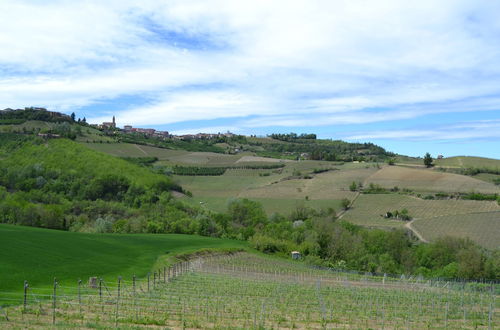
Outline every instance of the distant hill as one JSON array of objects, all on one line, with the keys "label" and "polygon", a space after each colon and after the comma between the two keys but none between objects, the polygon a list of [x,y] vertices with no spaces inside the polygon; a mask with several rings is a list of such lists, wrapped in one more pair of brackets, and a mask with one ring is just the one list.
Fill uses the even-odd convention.
[{"label": "distant hill", "polygon": [[0,111],[0,125],[11,124],[21,124],[27,121],[31,120],[35,120],[53,122],[69,122],[73,121],[71,116],[66,115],[59,112],[49,111],[44,108],[32,107],[28,107],[23,109],[14,109],[8,108]]}]

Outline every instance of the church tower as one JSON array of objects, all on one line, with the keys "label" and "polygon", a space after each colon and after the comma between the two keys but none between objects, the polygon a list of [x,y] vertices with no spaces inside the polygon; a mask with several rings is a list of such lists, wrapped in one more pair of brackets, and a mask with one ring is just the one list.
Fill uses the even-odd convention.
[{"label": "church tower", "polygon": [[112,124],[113,128],[116,128],[115,116],[113,116],[112,120]]}]

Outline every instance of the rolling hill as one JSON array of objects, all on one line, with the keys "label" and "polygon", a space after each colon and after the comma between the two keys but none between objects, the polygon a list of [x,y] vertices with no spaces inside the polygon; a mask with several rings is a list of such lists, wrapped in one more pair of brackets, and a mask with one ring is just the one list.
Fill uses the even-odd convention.
[{"label": "rolling hill", "polygon": [[52,280],[56,277],[62,285],[74,285],[79,278],[87,282],[89,277],[95,276],[115,280],[119,275],[129,277],[133,275],[144,277],[154,266],[158,267],[163,264],[168,264],[167,258],[180,253],[191,252],[201,249],[212,248],[246,248],[246,242],[220,239],[190,235],[181,235],[171,234],[159,235],[137,234],[131,235],[95,234],[77,233],[0,224],[0,259],[2,263],[0,274],[0,305],[7,292],[22,292],[23,281],[28,280],[32,288],[49,287]]}]

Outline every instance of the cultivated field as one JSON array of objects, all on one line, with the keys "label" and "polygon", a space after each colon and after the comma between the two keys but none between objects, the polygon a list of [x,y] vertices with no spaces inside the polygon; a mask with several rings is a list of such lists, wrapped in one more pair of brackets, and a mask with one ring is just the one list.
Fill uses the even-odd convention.
[{"label": "cultivated field", "polygon": [[465,214],[418,219],[412,222],[412,226],[427,239],[431,241],[441,236],[448,235],[458,237],[468,237],[474,241],[490,249],[495,249],[500,247],[500,211],[490,212]]},{"label": "cultivated field", "polygon": [[500,187],[490,183],[467,176],[441,172],[429,169],[418,169],[399,166],[388,166],[383,168],[375,174],[369,178],[368,183],[378,184],[386,188],[391,188],[396,186],[400,188],[405,188],[421,192],[463,192],[467,193],[473,191],[488,193],[500,193]]},{"label": "cultivated field", "polygon": [[189,153],[189,152],[182,150],[165,149],[141,145],[124,143],[86,143],[85,145],[94,150],[110,154],[114,156],[121,157],[158,157],[159,160],[165,160],[171,157],[181,156]]},{"label": "cultivated field", "polygon": [[[405,209],[409,210],[409,215],[416,219],[420,219],[444,216],[500,211],[500,205],[495,201],[451,200],[425,200],[411,196],[396,194],[362,194],[357,198],[352,207],[342,218],[360,225],[378,227],[401,227],[406,223],[402,221],[385,219],[383,216],[386,212]],[[458,228],[450,223],[449,231],[450,233]]]},{"label": "cultivated field", "polygon": [[[124,327],[144,328],[155,327],[167,328],[256,329],[311,329],[354,328],[358,329],[393,328],[417,329],[428,328],[473,329],[492,329],[498,327],[498,285],[424,280],[410,277],[393,278],[384,276],[378,277],[310,268],[301,263],[294,263],[242,253],[229,256],[215,256],[196,259],[154,272],[147,279],[125,278],[113,281],[97,282],[95,288],[90,288],[84,283],[78,286],[60,286],[56,284],[53,292],[44,294],[35,287],[28,289],[24,306],[7,308],[0,316],[0,326],[21,328],[54,326],[61,327],[109,328]],[[24,295],[11,296],[22,304]]]},{"label": "cultivated field", "polygon": [[[338,211],[340,207],[340,200],[345,197],[352,199],[357,193],[349,191],[348,187],[353,181],[362,182],[368,177],[377,171],[376,167],[359,164],[333,165],[327,162],[320,162],[309,161],[297,162],[289,161],[283,169],[263,170],[235,169],[227,170],[225,174],[220,176],[174,176],[175,180],[192,193],[195,197],[189,200],[195,203],[202,202],[207,208],[217,211],[225,211],[228,200],[232,198],[248,198],[262,203],[267,213],[271,214],[277,212],[284,214],[290,214],[299,204],[317,209],[324,209],[333,208]],[[327,167],[330,171],[316,174],[312,171]],[[306,179],[300,177],[308,174],[312,178]]]},{"label": "cultivated field", "polygon": [[[184,200],[214,211],[224,212],[227,208],[228,201],[234,198],[247,198],[261,203],[268,215],[276,212],[287,215],[297,208],[305,206],[320,210],[334,209],[338,213],[341,208],[341,200],[345,198],[355,201],[351,210],[345,213],[342,219],[364,226],[387,228],[396,228],[404,226],[405,222],[397,220],[386,219],[382,216],[388,211],[407,209],[414,219],[429,219],[435,217],[499,211],[500,207],[497,202],[460,200],[425,200],[411,196],[399,194],[360,194],[349,190],[350,183],[362,184],[366,188],[373,183],[388,189],[397,187],[401,190],[406,188],[422,195],[441,192],[453,193],[462,192],[500,193],[500,186],[493,184],[494,175],[484,174],[474,177],[441,172],[423,167],[389,166],[371,163],[339,163],[323,161],[293,161],[259,157],[245,153],[233,155],[165,149],[129,144],[117,144],[97,143],[88,145],[95,149],[122,157],[127,156],[137,157],[154,156],[161,160],[157,164],[192,166],[219,166],[266,165],[281,162],[286,166],[279,169],[228,169],[222,176],[174,176],[175,181],[194,194],[192,198],[185,197]],[[477,160],[476,166],[496,164],[497,160],[467,157],[455,157],[443,160],[465,166]],[[466,229],[449,222],[444,222],[440,233],[463,235]],[[487,227],[481,226],[478,233],[471,232],[471,237],[484,246],[491,246],[489,239],[480,239],[490,234]],[[419,230],[425,239],[433,239],[429,235],[432,231]],[[329,170],[321,173],[314,173],[315,170]]]},{"label": "cultivated field", "polygon": [[481,157],[461,156],[452,157],[441,159],[437,159],[433,162],[438,166],[449,167],[479,167],[496,168],[500,168],[500,160],[496,159],[486,158]]}]

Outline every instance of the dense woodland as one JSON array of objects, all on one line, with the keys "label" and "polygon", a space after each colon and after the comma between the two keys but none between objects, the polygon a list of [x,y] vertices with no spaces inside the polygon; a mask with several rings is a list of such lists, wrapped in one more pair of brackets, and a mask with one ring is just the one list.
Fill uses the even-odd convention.
[{"label": "dense woodland", "polygon": [[304,207],[298,207],[289,214],[267,216],[259,203],[244,199],[234,199],[228,204],[226,213],[217,213],[189,205],[172,197],[172,191],[184,192],[168,175],[158,173],[144,165],[96,152],[68,139],[44,139],[32,135],[2,134],[0,140],[0,222],[73,231],[103,233],[179,233],[249,240],[254,247],[264,252],[286,254],[293,250],[302,250],[306,262],[340,268],[374,272],[421,274],[427,276],[476,279],[481,278],[500,279],[500,252],[484,250],[469,240],[445,238],[430,244],[421,244],[403,230],[386,231],[365,229],[336,219],[334,210],[320,212]]}]

